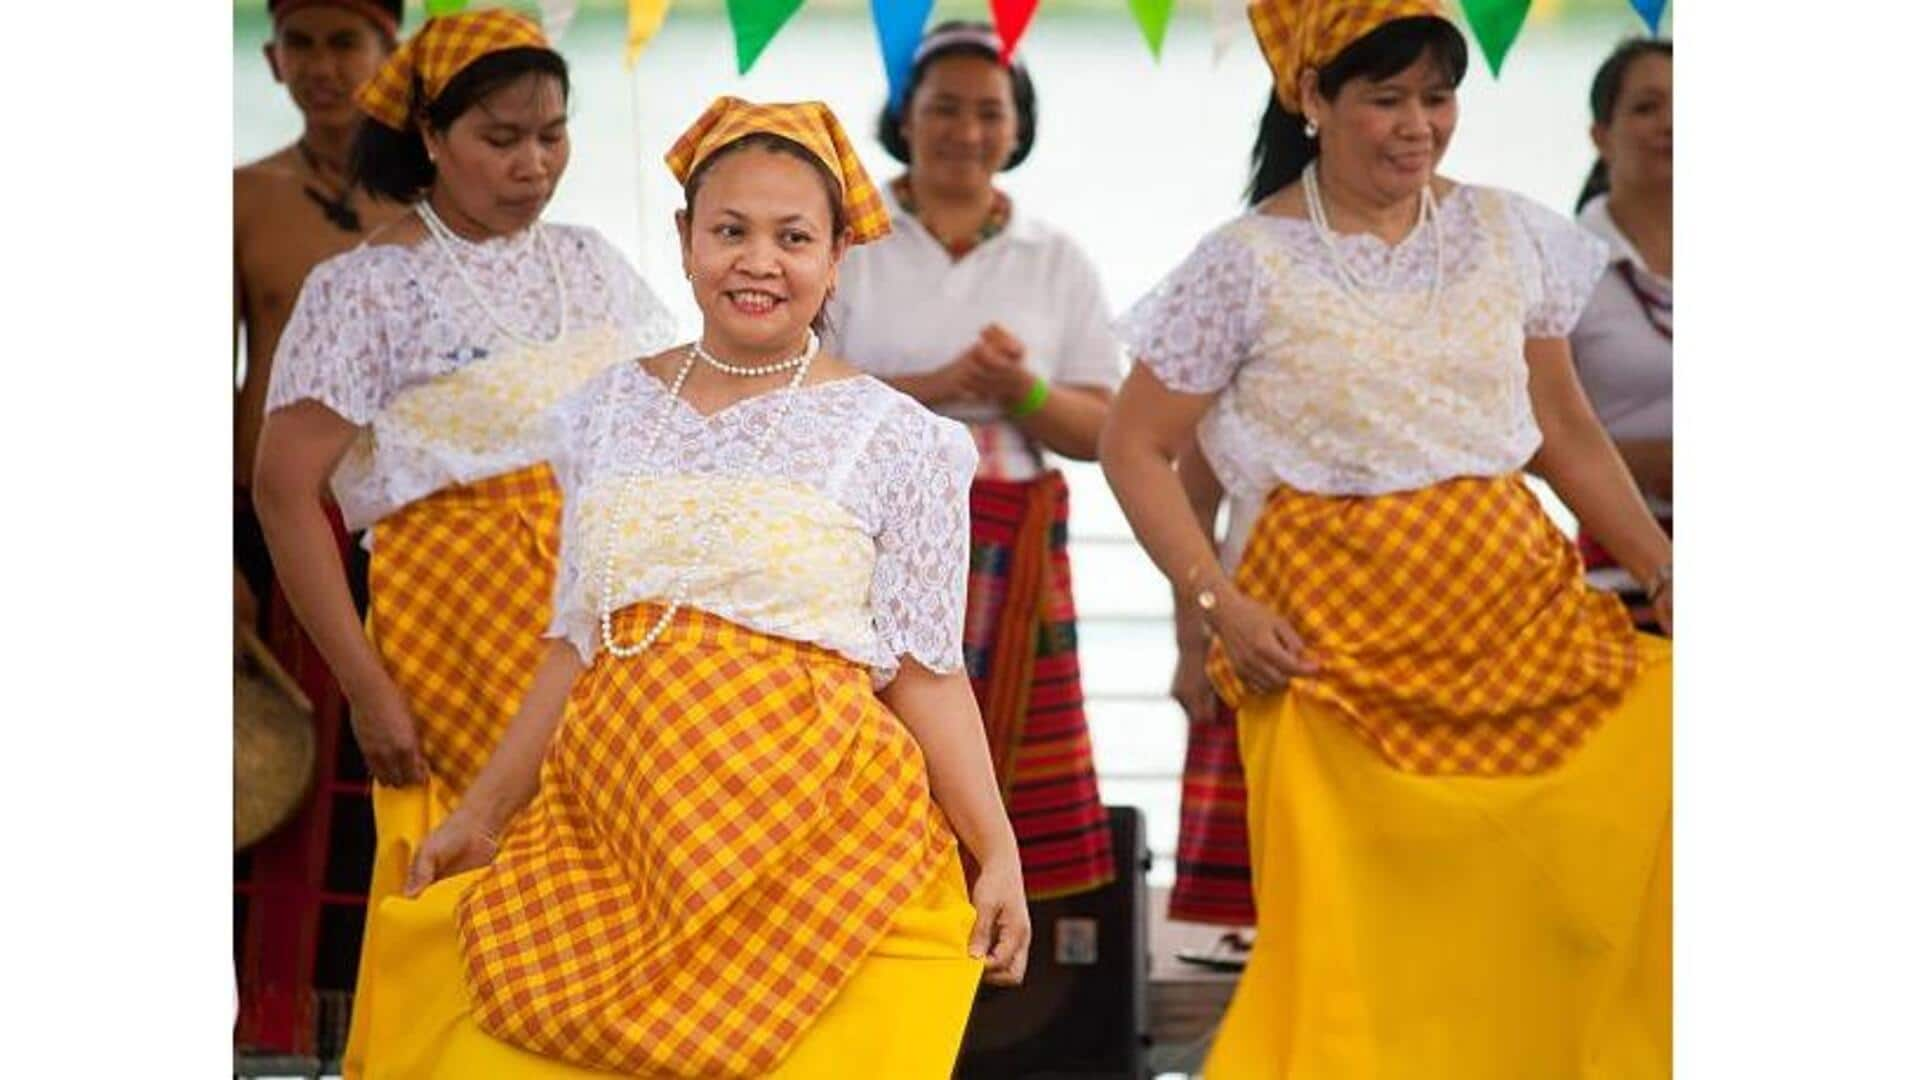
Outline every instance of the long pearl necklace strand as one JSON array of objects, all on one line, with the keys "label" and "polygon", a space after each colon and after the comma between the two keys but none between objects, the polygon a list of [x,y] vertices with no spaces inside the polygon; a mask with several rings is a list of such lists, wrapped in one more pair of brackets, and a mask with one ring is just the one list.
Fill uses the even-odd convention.
[{"label": "long pearl necklace strand", "polygon": [[1443,281],[1444,235],[1436,209],[1436,202],[1431,185],[1422,188],[1417,219],[1409,238],[1423,227],[1432,228],[1434,243],[1432,271],[1425,304],[1415,318],[1404,320],[1391,316],[1375,303],[1372,295],[1384,291],[1398,265],[1399,247],[1391,253],[1388,269],[1388,282],[1377,285],[1361,280],[1344,258],[1328,220],[1318,181],[1318,160],[1302,174],[1302,184],[1309,217],[1313,227],[1330,254],[1342,286],[1356,304],[1381,321],[1402,329],[1413,329],[1427,321],[1435,310]]},{"label": "long pearl necklace strand", "polygon": [[707,564],[720,529],[721,515],[710,515],[695,534],[695,565],[675,583],[667,607],[637,643],[624,646],[615,640],[612,623],[614,610],[614,553],[619,538],[625,531],[635,493],[643,476],[642,465],[651,458],[669,421],[669,416],[697,360],[702,360],[729,374],[755,375],[791,369],[796,372],[785,385],[781,410],[762,430],[755,452],[755,461],[764,461],[773,436],[785,420],[820,348],[819,338],[809,331],[807,344],[797,356],[777,364],[751,368],[738,368],[720,364],[697,342],[690,347],[665,396],[646,451],[627,474],[615,502],[612,521],[602,547],[600,562],[599,617],[601,644],[613,656],[626,660],[651,648],[687,603],[690,580]]},{"label": "long pearl necklace strand", "polygon": [[566,334],[568,311],[566,284],[556,252],[543,224],[537,221],[530,227],[530,241],[543,249],[555,283],[558,308],[555,331],[547,339],[539,339],[508,326],[482,292],[456,253],[456,244],[473,250],[479,246],[457,235],[435,212],[426,198],[415,203],[416,211],[441,252],[452,266],[474,300],[502,334],[525,345],[546,346],[556,343]]}]

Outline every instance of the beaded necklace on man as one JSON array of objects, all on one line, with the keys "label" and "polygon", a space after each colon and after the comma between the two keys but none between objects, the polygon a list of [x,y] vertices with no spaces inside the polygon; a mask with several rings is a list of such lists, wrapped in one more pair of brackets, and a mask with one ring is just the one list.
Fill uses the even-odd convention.
[{"label": "beaded necklace on man", "polygon": [[[303,184],[303,190],[307,197],[319,207],[326,220],[340,230],[351,233],[361,233],[363,225],[358,213],[351,204],[351,189],[344,186],[334,193],[318,190],[311,184]],[[307,168],[324,187],[326,183],[321,160],[303,136],[296,143],[296,147]]]}]

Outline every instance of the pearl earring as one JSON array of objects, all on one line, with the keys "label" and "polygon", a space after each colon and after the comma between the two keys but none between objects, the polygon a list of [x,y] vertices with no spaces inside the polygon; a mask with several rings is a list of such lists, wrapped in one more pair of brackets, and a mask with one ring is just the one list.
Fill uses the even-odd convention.
[{"label": "pearl earring", "polygon": [[1315,120],[1310,118],[1306,120],[1305,129],[1305,134],[1309,139],[1316,138],[1319,133],[1319,126]]}]

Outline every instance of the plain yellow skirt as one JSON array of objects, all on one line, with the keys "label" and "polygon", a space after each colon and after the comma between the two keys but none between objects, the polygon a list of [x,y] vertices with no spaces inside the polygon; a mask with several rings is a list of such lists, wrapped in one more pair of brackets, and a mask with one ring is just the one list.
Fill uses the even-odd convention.
[{"label": "plain yellow skirt", "polygon": [[[898,916],[894,925],[772,1076],[781,1080],[837,1080],[851,1076],[941,1080],[951,1075],[982,971],[982,962],[967,956],[966,948],[974,917],[958,854]],[[525,1051],[481,1031],[473,1022],[454,913],[460,897],[484,869],[440,881],[412,901],[394,892],[371,910],[364,947],[370,956],[355,1007],[364,1030],[364,1076],[371,1080],[406,1078],[569,1080],[611,1076]],[[401,881],[414,844],[445,811],[437,789],[376,789],[381,841],[375,880],[398,871]]]},{"label": "plain yellow skirt", "polygon": [[456,801],[447,784],[431,774],[427,786],[399,790],[374,781],[371,799],[375,822],[376,849],[367,895],[367,908],[348,1039],[342,1055],[342,1080],[360,1080],[373,1074],[367,1068],[370,1016],[387,975],[373,962],[380,952],[379,939],[389,921],[375,918],[390,898],[400,899],[412,857],[425,837],[447,817]]},{"label": "plain yellow skirt", "polygon": [[1429,777],[1394,770],[1327,709],[1286,693],[1250,699],[1239,712],[1258,912],[1257,942],[1204,1071],[1205,1080],[1448,1080],[1630,1080],[1671,1076],[1671,662],[1668,642],[1642,636],[1643,668],[1627,698],[1569,763],[1544,774],[1506,778]]}]

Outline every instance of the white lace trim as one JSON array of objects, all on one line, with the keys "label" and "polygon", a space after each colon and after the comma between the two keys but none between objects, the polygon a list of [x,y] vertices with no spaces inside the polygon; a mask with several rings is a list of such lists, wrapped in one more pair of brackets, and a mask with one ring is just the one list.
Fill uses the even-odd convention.
[{"label": "white lace trim", "polygon": [[[1246,214],[1209,234],[1189,257],[1126,315],[1121,328],[1135,355],[1176,392],[1222,394],[1201,425],[1199,438],[1229,492],[1257,499],[1280,483],[1318,493],[1364,495],[1419,488],[1457,476],[1497,474],[1521,467],[1540,443],[1526,388],[1525,339],[1567,334],[1605,265],[1605,247],[1570,221],[1516,195],[1495,189],[1461,187],[1441,201],[1438,219],[1445,237],[1445,291],[1430,331],[1411,335],[1369,316],[1340,290],[1330,255],[1307,221]],[[1390,247],[1371,235],[1341,237],[1342,253],[1366,280],[1382,281],[1381,302],[1417,311],[1430,281],[1433,230],[1420,230],[1395,261]]]},{"label": "white lace trim", "polygon": [[[622,364],[593,379],[552,411],[555,470],[566,498],[551,637],[565,637],[590,661],[598,648],[597,499],[635,468],[654,481],[644,489],[675,497],[675,506],[642,511],[675,536],[726,502],[731,517],[745,503],[718,493],[794,484],[838,507],[871,550],[871,569],[861,562],[862,546],[829,515],[805,509],[806,501],[770,495],[748,538],[735,529],[736,550],[753,558],[723,557],[691,586],[690,604],[751,628],[821,645],[873,668],[883,685],[906,655],[941,674],[960,669],[968,554],[968,491],[978,458],[964,426],[937,416],[870,376],[803,386],[763,461],[758,452],[763,424],[779,413],[778,391],[743,401],[705,418],[683,400],[667,400],[666,387],[637,364]],[[673,554],[685,547],[671,537],[636,538],[634,543],[660,555],[664,563],[624,558],[617,594],[624,602],[661,598],[686,571]],[[863,596],[803,596],[810,589],[847,590],[850,566],[868,579]],[[726,478],[725,483],[686,483],[690,477]],[[870,613],[857,624],[843,616],[850,610]]]},{"label": "white lace trim", "polygon": [[[539,440],[474,438],[470,429],[453,441],[383,415],[398,402],[419,401],[412,393],[491,359],[498,366],[519,369],[525,348],[505,337],[437,247],[425,244],[363,246],[320,263],[308,276],[277,350],[266,406],[269,411],[311,399],[367,431],[335,475],[334,491],[352,528],[361,528],[415,499],[445,487],[511,471],[540,461],[547,451]],[[602,362],[573,368],[582,373],[660,348],[673,338],[673,322],[666,308],[603,237],[588,227],[547,225],[566,283],[571,333],[550,348],[552,355],[577,357],[584,350],[605,354]],[[541,337],[555,330],[555,287],[546,257],[523,236],[492,240],[460,251],[468,272],[506,323]],[[500,422],[517,429],[527,419],[502,406],[483,419],[469,415],[462,426]],[[542,408],[555,396],[551,387],[520,396],[528,408]],[[450,425],[456,410],[440,409]]]}]

